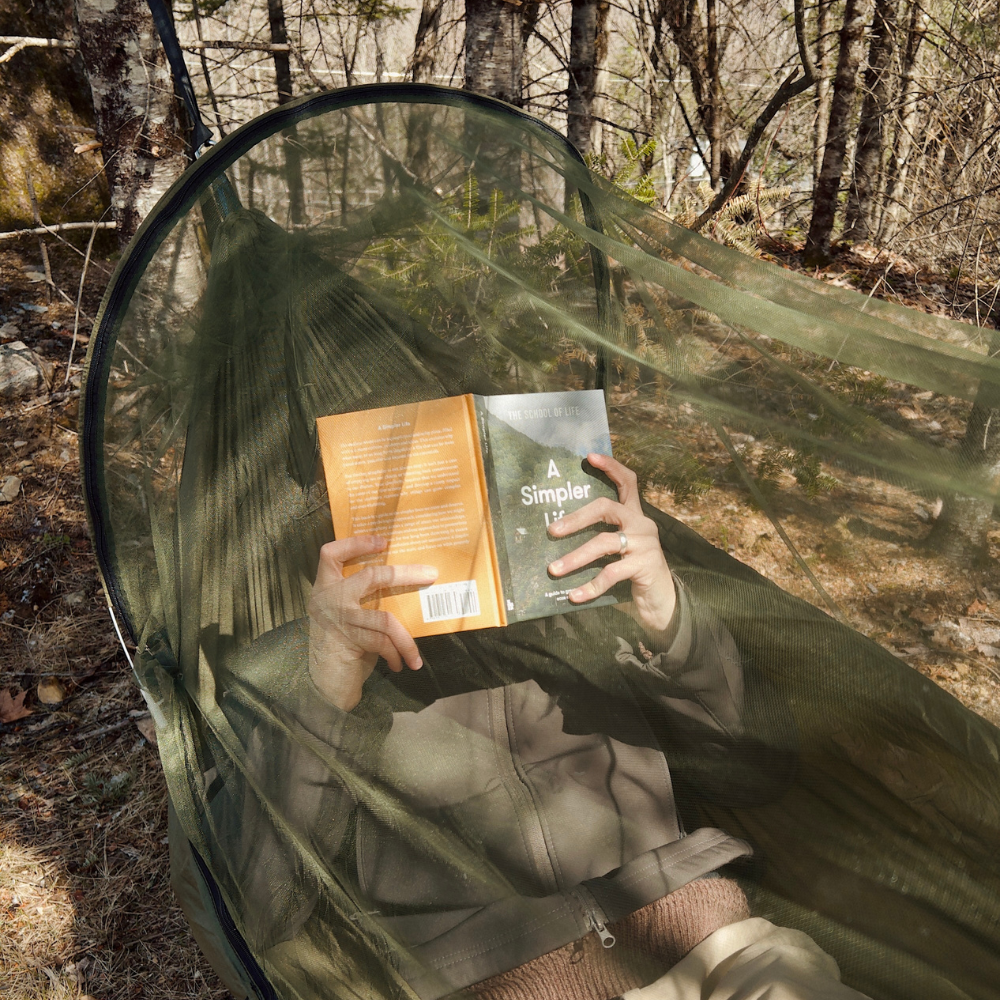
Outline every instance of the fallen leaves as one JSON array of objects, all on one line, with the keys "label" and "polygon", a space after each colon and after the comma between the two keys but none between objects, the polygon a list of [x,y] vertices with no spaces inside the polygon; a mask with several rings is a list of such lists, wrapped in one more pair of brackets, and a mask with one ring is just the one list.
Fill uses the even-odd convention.
[{"label": "fallen leaves", "polygon": [[26,717],[32,714],[32,710],[23,705],[28,692],[24,691],[13,697],[9,689],[0,689],[0,723],[10,723]]},{"label": "fallen leaves", "polygon": [[53,706],[59,705],[65,700],[67,693],[65,686],[56,678],[48,678],[41,680],[37,686],[37,695],[39,702],[46,705]]},{"label": "fallen leaves", "polygon": [[147,716],[142,718],[136,718],[135,723],[138,730],[148,743],[155,747],[157,744],[157,736],[154,722],[151,717]]}]

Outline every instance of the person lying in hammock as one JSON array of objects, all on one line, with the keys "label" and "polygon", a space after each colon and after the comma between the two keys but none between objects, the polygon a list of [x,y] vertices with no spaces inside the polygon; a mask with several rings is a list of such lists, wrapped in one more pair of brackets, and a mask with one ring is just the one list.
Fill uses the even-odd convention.
[{"label": "person lying in hammock", "polygon": [[[752,917],[739,884],[719,870],[753,853],[750,845],[714,828],[685,829],[684,802],[698,796],[733,801],[778,794],[769,775],[782,771],[744,731],[747,696],[739,654],[728,631],[671,573],[654,522],[643,512],[635,474],[609,456],[588,456],[618,486],[619,503],[601,499],[553,523],[550,534],[567,540],[567,553],[548,568],[555,578],[612,554],[623,554],[568,597],[582,606],[622,580],[631,583],[631,603],[488,630],[414,640],[392,615],[362,607],[362,600],[386,588],[425,586],[437,577],[433,566],[372,566],[345,578],[347,561],[383,550],[386,541],[369,535],[339,539],[323,546],[309,610],[308,671],[293,711],[298,723],[332,752],[339,766],[331,768],[310,751],[279,755],[290,800],[282,808],[332,870],[356,886],[364,907],[401,948],[400,973],[423,1000],[432,1000],[463,988],[486,1000],[588,1000],[758,996],[798,998],[855,998],[862,996],[840,983],[837,965],[805,935]],[[599,521],[619,526],[572,549],[572,534]],[[305,903],[286,923],[286,938],[311,915]],[[269,853],[260,839],[257,863]]]}]

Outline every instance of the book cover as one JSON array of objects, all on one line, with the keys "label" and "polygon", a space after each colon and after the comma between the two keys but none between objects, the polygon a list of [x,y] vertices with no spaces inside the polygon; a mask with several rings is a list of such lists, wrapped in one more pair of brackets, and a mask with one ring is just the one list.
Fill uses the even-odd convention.
[{"label": "book cover", "polygon": [[393,613],[414,637],[506,624],[499,596],[499,579],[471,397],[462,396],[324,417],[317,421],[321,453],[327,482],[336,538],[375,533],[390,540],[386,551],[353,562],[344,569],[347,576],[372,562],[393,565],[419,563],[437,566],[439,575],[435,584],[417,591],[387,593],[365,604]]},{"label": "book cover", "polygon": [[[486,475],[491,488],[489,499],[497,548],[503,598],[508,621],[530,620],[579,608],[568,601],[568,592],[593,578],[602,564],[598,562],[556,579],[547,574],[547,564],[580,545],[603,527],[596,526],[563,539],[551,539],[547,530],[550,523],[602,496],[618,501],[615,486],[585,462],[587,453],[612,454],[604,395],[601,390],[590,390],[475,397]],[[618,588],[589,603],[587,607],[618,603],[629,598]]]},{"label": "book cover", "polygon": [[[394,613],[414,637],[502,625],[577,609],[568,601],[567,592],[596,575],[596,563],[559,580],[549,577],[547,563],[584,542],[600,525],[567,539],[553,540],[547,535],[547,524],[601,496],[618,499],[613,485],[584,462],[587,452],[612,453],[603,393],[597,390],[492,396],[461,396],[319,418],[318,431],[336,538],[373,533],[388,538],[387,550],[345,566],[347,576],[369,563],[435,565],[440,573],[434,586],[383,593],[364,603]],[[615,603],[628,598],[621,588],[584,606]]]}]

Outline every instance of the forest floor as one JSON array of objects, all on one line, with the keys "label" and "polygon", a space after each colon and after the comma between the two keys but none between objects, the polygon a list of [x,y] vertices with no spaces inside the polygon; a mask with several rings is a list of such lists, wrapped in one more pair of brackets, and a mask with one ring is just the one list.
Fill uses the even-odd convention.
[{"label": "forest floor", "polygon": [[[29,398],[0,404],[0,481],[13,474],[22,481],[15,501],[0,505],[0,712],[5,691],[32,714],[0,726],[0,992],[8,1000],[91,998],[98,1000],[173,1000],[229,996],[195,943],[169,886],[166,789],[147,710],[117,639],[99,581],[81,494],[76,411],[85,345],[79,343],[65,384],[82,259],[65,244],[49,245],[53,280],[71,299],[70,303],[37,279],[40,269],[37,243],[0,251],[0,308],[18,328],[4,327],[3,340],[19,339],[51,366],[50,385]],[[102,256],[92,261],[81,309],[93,318],[114,263]]]},{"label": "forest floor", "polygon": [[[0,504],[0,714],[24,716],[0,724],[0,979],[10,1000],[222,997],[226,993],[195,944],[169,888],[165,786],[145,707],[116,638],[97,576],[81,495],[76,425],[83,343],[67,373],[81,255],[61,243],[50,247],[54,283],[66,292],[65,299],[38,280],[37,245],[0,250],[0,309],[14,324],[2,326],[0,341],[20,340],[47,363],[49,384],[30,397],[0,403],[0,483],[14,475],[21,483],[12,501]],[[989,567],[974,571],[936,555],[922,544],[937,514],[934,504],[896,487],[837,470],[838,483],[817,501],[804,498],[788,472],[779,477],[772,508],[800,553],[848,621],[991,722],[1000,725],[1000,524],[992,534]],[[787,590],[815,603],[822,603],[765,513],[753,509],[727,469],[731,459],[719,441],[684,405],[656,415],[709,473],[713,487],[678,504],[668,492],[649,499]],[[964,422],[948,400],[897,386],[885,401],[920,433],[958,441]],[[945,279],[894,276],[898,300],[947,313],[951,307]],[[102,254],[93,261],[84,294],[82,331],[87,332],[114,262]],[[824,276],[866,286],[865,259],[849,256]],[[749,457],[756,443],[744,441]]]}]

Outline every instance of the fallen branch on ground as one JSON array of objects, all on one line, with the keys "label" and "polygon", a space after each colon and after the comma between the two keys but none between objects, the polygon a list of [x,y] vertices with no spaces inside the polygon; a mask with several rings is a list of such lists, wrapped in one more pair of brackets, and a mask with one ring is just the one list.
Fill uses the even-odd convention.
[{"label": "fallen branch on ground", "polygon": [[150,713],[146,712],[136,716],[130,716],[118,722],[101,727],[97,729],[72,735],[70,738],[74,740],[85,740],[100,737],[127,727],[139,720],[145,719],[150,717]]}]

